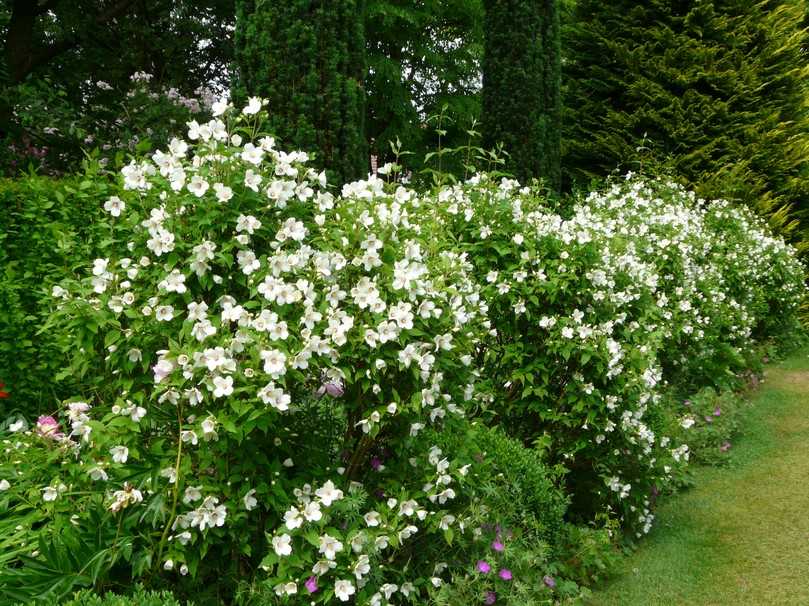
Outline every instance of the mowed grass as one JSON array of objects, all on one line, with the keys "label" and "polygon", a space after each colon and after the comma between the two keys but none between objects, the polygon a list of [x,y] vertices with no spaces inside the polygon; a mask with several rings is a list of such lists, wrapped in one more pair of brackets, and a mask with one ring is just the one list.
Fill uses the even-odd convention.
[{"label": "mowed grass", "polygon": [[658,524],[636,553],[626,559],[615,579],[586,602],[591,606],[743,606],[792,605],[809,606],[809,352],[805,351],[767,370],[763,384],[751,395],[751,404],[742,421],[743,435],[735,441],[729,467],[696,469],[694,488],[665,502],[658,511]]}]

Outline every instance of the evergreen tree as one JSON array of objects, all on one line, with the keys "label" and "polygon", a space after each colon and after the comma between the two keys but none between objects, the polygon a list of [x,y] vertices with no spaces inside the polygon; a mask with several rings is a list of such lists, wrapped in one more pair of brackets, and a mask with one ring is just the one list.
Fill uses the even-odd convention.
[{"label": "evergreen tree", "polygon": [[564,160],[567,183],[601,177],[615,170],[635,170],[647,159],[663,165],[707,197],[726,197],[751,205],[770,218],[773,225],[797,238],[809,223],[809,67],[803,53],[805,8],[803,0],[776,0],[753,3],[742,0],[698,0],[693,2],[660,0],[646,2],[578,0],[572,24],[567,28],[565,145]]},{"label": "evergreen tree", "polygon": [[366,176],[368,163],[364,134],[365,100],[363,81],[365,71],[364,50],[364,0],[330,0],[326,2],[311,0],[237,0],[236,12],[235,53],[238,71],[233,96],[239,100],[254,94],[269,99],[270,127],[288,146],[317,153],[317,162],[329,169],[339,183]]},{"label": "evergreen tree", "polygon": [[560,180],[561,79],[559,6],[557,0],[485,0],[482,118],[482,126],[485,146],[492,147],[502,142],[509,157],[506,168],[522,180],[541,177],[552,190],[558,189]]}]

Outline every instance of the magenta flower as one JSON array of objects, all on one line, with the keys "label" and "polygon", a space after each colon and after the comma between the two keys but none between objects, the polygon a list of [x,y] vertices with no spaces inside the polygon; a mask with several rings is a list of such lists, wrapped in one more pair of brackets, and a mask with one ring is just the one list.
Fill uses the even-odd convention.
[{"label": "magenta flower", "polygon": [[37,420],[37,432],[41,435],[46,437],[57,438],[64,436],[59,430],[59,423],[53,416],[40,416]]},{"label": "magenta flower", "polygon": [[318,591],[317,578],[316,576],[311,576],[306,580],[305,585],[306,588],[310,594],[314,593]]},{"label": "magenta flower", "polygon": [[543,580],[546,586],[552,589],[556,587],[556,583],[554,578],[548,575],[543,576]]},{"label": "magenta flower", "polygon": [[504,549],[504,544],[498,540],[495,540],[491,545],[492,549],[496,551],[497,552],[502,552]]},{"label": "magenta flower", "polygon": [[513,577],[512,572],[508,569],[503,569],[499,571],[499,576],[502,580],[509,581],[513,579]]},{"label": "magenta flower", "polygon": [[477,571],[483,573],[483,574],[487,574],[491,571],[491,567],[486,561],[480,560],[479,562],[478,560],[476,567]]},{"label": "magenta flower", "polygon": [[714,416],[719,417],[721,414],[721,409],[722,408],[718,407],[714,410]]},{"label": "magenta flower", "polygon": [[484,604],[489,605],[495,604],[496,602],[496,593],[493,591],[487,591],[485,596],[484,603]]}]

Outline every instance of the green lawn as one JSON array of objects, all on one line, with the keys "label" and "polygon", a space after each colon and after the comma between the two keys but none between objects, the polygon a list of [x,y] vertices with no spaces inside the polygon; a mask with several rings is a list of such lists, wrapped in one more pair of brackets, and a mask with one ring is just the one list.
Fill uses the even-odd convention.
[{"label": "green lawn", "polygon": [[735,442],[730,468],[700,468],[695,471],[695,488],[664,503],[659,509],[657,527],[634,555],[626,560],[615,579],[587,603],[591,606],[672,606],[685,605],[716,606],[809,605],[809,352],[805,351],[769,369],[760,388],[754,392],[742,422],[744,434]]}]

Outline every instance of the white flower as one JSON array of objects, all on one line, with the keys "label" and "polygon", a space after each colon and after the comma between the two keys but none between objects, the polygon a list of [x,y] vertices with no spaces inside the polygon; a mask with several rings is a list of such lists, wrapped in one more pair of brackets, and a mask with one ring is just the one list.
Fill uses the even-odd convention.
[{"label": "white flower", "polygon": [[323,554],[326,559],[330,560],[334,560],[336,556],[336,553],[343,551],[343,543],[326,533],[319,538],[319,552]]},{"label": "white flower", "polygon": [[224,203],[229,201],[233,196],[233,190],[229,187],[221,183],[214,183],[213,188],[216,195],[218,201]]},{"label": "white flower", "polygon": [[682,420],[681,425],[684,429],[688,429],[692,427],[695,423],[695,419],[691,416],[687,416]]},{"label": "white flower", "polygon": [[58,491],[54,488],[50,486],[42,489],[41,490],[43,494],[42,497],[44,501],[49,502],[55,501],[58,497]]},{"label": "white flower", "polygon": [[255,495],[256,491],[255,489],[252,489],[247,492],[243,498],[244,505],[246,510],[250,511],[256,508],[258,504],[258,502],[254,495]]},{"label": "white flower", "polygon": [[354,573],[356,578],[360,580],[366,575],[370,572],[370,567],[369,556],[365,554],[361,554],[358,559],[354,566]]},{"label": "white flower", "polygon": [[125,209],[125,202],[116,196],[113,196],[107,200],[104,205],[104,210],[110,213],[114,217],[119,217]]},{"label": "white flower", "polygon": [[248,99],[248,104],[242,109],[242,113],[246,115],[252,115],[256,114],[260,111],[262,106],[261,99],[258,97],[252,97]]},{"label": "white flower", "polygon": [[276,554],[282,557],[292,555],[291,535],[285,533],[272,539],[273,548]]},{"label": "white flower", "polygon": [[275,378],[277,378],[286,373],[286,355],[279,350],[272,349],[274,350],[265,350],[260,352],[260,357],[264,362],[263,371]]},{"label": "white flower", "polygon": [[335,582],[335,596],[341,601],[345,602],[349,600],[352,595],[356,592],[356,590],[352,582],[347,580],[339,580]]},{"label": "white flower", "polygon": [[304,516],[306,520],[314,522],[319,521],[322,517],[321,505],[316,501],[312,501],[307,503],[304,509]]},{"label": "white flower", "polygon": [[230,376],[216,376],[213,380],[214,387],[213,394],[214,398],[218,398],[231,395],[233,392],[233,378]]},{"label": "white flower", "polygon": [[316,496],[320,498],[324,505],[328,507],[334,502],[343,498],[343,492],[335,487],[334,483],[329,479],[322,487],[315,491]]},{"label": "white flower", "polygon": [[155,318],[159,321],[171,321],[173,318],[174,310],[171,305],[163,305],[157,307],[155,311]]},{"label": "white flower", "polygon": [[192,193],[197,197],[201,197],[205,194],[209,187],[208,182],[198,175],[195,175],[191,180],[187,186],[188,191]]},{"label": "white flower", "polygon": [[228,100],[223,97],[217,101],[212,104],[211,109],[212,115],[216,117],[221,115],[228,109],[229,105]]},{"label": "white flower", "polygon": [[109,452],[112,457],[113,462],[118,463],[126,463],[128,457],[129,451],[127,447],[123,446],[116,446],[111,448]]},{"label": "white flower", "polygon": [[369,527],[375,527],[380,525],[380,515],[377,511],[372,511],[367,513],[363,516],[364,520]]},{"label": "white flower", "polygon": [[4,480],[0,480],[0,491],[5,491],[9,489],[11,485],[6,479],[2,479]]}]

